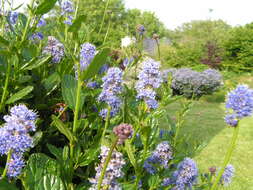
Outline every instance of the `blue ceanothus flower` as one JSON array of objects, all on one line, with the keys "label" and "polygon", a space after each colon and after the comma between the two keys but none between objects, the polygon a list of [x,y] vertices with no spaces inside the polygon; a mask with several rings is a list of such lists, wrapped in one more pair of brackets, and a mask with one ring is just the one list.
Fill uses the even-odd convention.
[{"label": "blue ceanothus flower", "polygon": [[72,2],[67,0],[65,1],[61,4],[61,11],[62,9],[61,15],[65,15],[65,14],[74,12],[74,7]]},{"label": "blue ceanothus flower", "polygon": [[32,34],[29,39],[30,40],[31,40],[35,43],[40,41],[43,40],[44,36],[41,32],[37,32],[33,34]]},{"label": "blue ceanothus flower", "polygon": [[220,183],[224,185],[224,186],[228,186],[231,182],[234,175],[235,170],[234,167],[230,164],[228,165],[227,165],[222,176],[220,180]]},{"label": "blue ceanothus flower", "polygon": [[18,19],[19,13],[15,11],[10,11],[8,17],[8,19],[11,25],[15,25]]},{"label": "blue ceanothus flower", "polygon": [[74,7],[72,2],[70,1],[64,1],[61,5],[61,15],[64,16],[65,16],[66,20],[63,22],[66,24],[71,25],[73,20],[73,16],[71,15],[70,14],[74,12]]},{"label": "blue ceanothus flower", "polygon": [[251,89],[246,85],[238,85],[234,90],[229,93],[228,92],[226,103],[227,114],[225,118],[226,123],[231,126],[237,126],[239,120],[245,117],[251,116],[253,113],[253,90]]},{"label": "blue ceanothus flower", "polygon": [[159,143],[156,148],[152,153],[150,157],[144,162],[144,166],[143,166],[147,172],[151,174],[155,174],[157,170],[156,169],[155,164],[159,164],[160,165],[164,168],[168,168],[168,163],[172,158],[173,152],[171,147],[167,141],[162,141],[164,142]]},{"label": "blue ceanothus flower", "polygon": [[[90,64],[94,58],[96,54],[96,46],[90,43],[85,43],[81,45],[80,56],[80,70],[81,72],[87,69],[87,68]],[[74,66],[76,79],[78,78],[78,74],[77,65]]]},{"label": "blue ceanothus flower", "polygon": [[[106,75],[102,78],[103,82],[103,86],[102,84],[103,89],[101,93],[98,98],[98,101],[103,102],[104,102],[110,106],[111,112],[110,110],[110,115],[113,116],[115,116],[118,112],[122,103],[121,99],[117,96],[122,92],[122,82],[123,74],[122,70],[116,67],[111,67],[113,68],[109,68]],[[100,115],[104,118],[106,118],[108,110],[107,109],[103,109],[100,111]]]},{"label": "blue ceanothus flower", "polygon": [[37,27],[42,27],[46,25],[46,22],[44,18],[40,18],[40,20],[38,22]]},{"label": "blue ceanothus flower", "polygon": [[162,79],[160,71],[159,72],[160,67],[160,63],[155,61],[154,60],[149,58],[149,59],[144,60],[141,64],[141,70],[138,75],[138,82],[137,82],[135,87],[137,91],[137,99],[142,99],[145,101],[149,108],[154,109],[156,109],[158,107],[158,103],[156,99],[156,93],[154,90],[154,89],[159,88],[162,82]]},{"label": "blue ceanothus flower", "polygon": [[85,70],[92,61],[96,54],[96,46],[92,45],[94,44],[87,43],[85,43],[81,45],[80,56],[80,67],[81,71]]},{"label": "blue ceanothus flower", "polygon": [[23,168],[25,165],[24,158],[23,160],[22,154],[17,154],[14,153],[11,155],[11,159],[8,161],[7,166],[8,166],[7,175],[10,178],[14,178],[18,177],[21,173]]},{"label": "blue ceanothus flower", "polygon": [[[105,172],[104,178],[102,181],[102,186],[104,187],[108,187],[105,189],[112,190],[118,190],[122,189],[118,183],[117,184],[117,179],[123,177],[124,175],[122,169],[125,164],[124,157],[123,159],[123,154],[114,150],[112,153],[112,155]],[[92,186],[88,189],[91,190],[97,190],[98,181],[100,177],[106,161],[106,159],[108,155],[110,150],[108,147],[104,146],[101,147],[100,160],[100,164],[95,168],[96,172],[96,174],[94,178],[89,179],[90,183],[92,183]]]},{"label": "blue ceanothus flower", "polygon": [[34,111],[30,110],[23,104],[12,107],[10,110],[10,115],[5,115],[4,118],[6,122],[3,127],[0,128],[0,155],[7,155],[11,150],[11,158],[7,164],[8,168],[7,173],[8,177],[17,177],[20,173],[24,165],[24,162],[22,158],[24,153],[33,146],[33,139],[28,133],[36,130],[35,121],[37,119],[37,115]]},{"label": "blue ceanothus flower", "polygon": [[163,181],[162,185],[164,186],[173,185],[173,190],[184,190],[188,188],[191,189],[194,184],[196,183],[198,175],[198,170],[195,161],[189,158],[185,158],[183,161],[178,164],[177,169],[174,173],[173,173],[171,178],[165,178]]},{"label": "blue ceanothus flower", "polygon": [[61,61],[65,54],[64,47],[64,45],[57,40],[54,36],[48,36],[48,43],[46,47],[44,49],[42,53],[44,54],[51,55],[52,57],[52,62],[55,63],[59,63]]}]

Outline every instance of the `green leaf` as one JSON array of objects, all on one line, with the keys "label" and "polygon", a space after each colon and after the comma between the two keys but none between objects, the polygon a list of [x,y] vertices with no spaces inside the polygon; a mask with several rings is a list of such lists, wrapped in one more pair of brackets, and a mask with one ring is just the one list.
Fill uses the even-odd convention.
[{"label": "green leaf", "polygon": [[57,1],[58,0],[44,0],[37,8],[35,12],[36,15],[42,15],[47,13],[52,9],[54,8],[55,4]]},{"label": "green leaf", "polygon": [[100,150],[100,148],[98,144],[99,143],[95,144],[94,148],[90,148],[86,153],[79,158],[79,164],[77,164],[81,167],[89,165],[89,164],[97,158]]},{"label": "green leaf", "polygon": [[47,92],[47,95],[51,94],[51,92],[55,90],[57,88],[61,81],[60,75],[56,72],[54,72],[54,73],[49,76],[49,77],[44,79],[42,82],[42,83],[45,88]]},{"label": "green leaf", "polygon": [[38,190],[65,190],[64,185],[61,179],[60,178],[60,177],[50,174],[45,175],[41,180],[40,179],[39,185],[37,189]]},{"label": "green leaf", "polygon": [[25,96],[29,94],[33,89],[33,86],[27,86],[27,87],[19,91],[10,97],[6,102],[6,104],[10,104],[15,102],[21,99]]},{"label": "green leaf", "polygon": [[21,179],[26,190],[33,190],[38,189],[41,178],[46,175],[49,174],[57,175],[57,164],[55,160],[49,157],[44,154],[40,153],[35,153],[37,154],[32,154],[29,158],[27,165],[25,168],[24,173],[24,177],[22,178]]},{"label": "green leaf", "polygon": [[47,144],[47,146],[50,152],[59,160],[61,160],[62,156],[62,150],[61,149],[54,146],[55,145]]},{"label": "green leaf", "polygon": [[[65,102],[73,111],[75,108],[76,100],[77,82],[77,81],[73,76],[69,75],[65,75],[62,81],[62,95]],[[81,91],[80,107],[79,105],[80,109],[81,109],[83,105],[84,101],[84,96],[82,92]]]},{"label": "green leaf", "polygon": [[7,46],[9,46],[9,42],[2,37],[1,35],[0,38],[0,44]]},{"label": "green leaf", "polygon": [[10,183],[6,180],[1,180],[0,183],[0,190],[18,190],[18,189],[15,185]]},{"label": "green leaf", "polygon": [[105,64],[107,57],[110,52],[110,49],[108,48],[104,48],[106,49],[101,50],[101,52],[100,52],[94,57],[93,61],[89,64],[88,68],[84,71],[83,78],[85,80],[90,78],[96,75],[99,71],[101,67]]},{"label": "green leaf", "polygon": [[53,123],[62,134],[65,135],[70,142],[74,142],[76,139],[75,137],[72,133],[64,124],[61,120],[56,117],[57,116],[52,115]]},{"label": "green leaf", "polygon": [[43,132],[42,131],[38,131],[34,134],[33,139],[33,145],[36,146],[39,142],[41,139],[43,135]]},{"label": "green leaf", "polygon": [[64,146],[63,153],[62,157],[65,162],[69,157],[69,148],[66,144],[66,146]]},{"label": "green leaf", "polygon": [[87,15],[81,15],[79,16],[74,20],[72,25],[69,27],[68,32],[76,32],[80,29],[82,22],[85,22],[86,16]]},{"label": "green leaf", "polygon": [[153,189],[157,189],[156,188],[160,182],[159,177],[159,176],[154,175],[150,177],[148,181],[148,183],[149,187],[153,187]]},{"label": "green leaf", "polygon": [[51,59],[51,56],[48,56],[44,58],[37,61],[33,64],[23,69],[26,70],[31,70],[39,67],[44,64],[48,63]]},{"label": "green leaf", "polygon": [[129,140],[126,140],[125,143],[126,152],[127,152],[129,159],[131,163],[137,172],[137,163],[134,157],[134,152],[132,148]]}]

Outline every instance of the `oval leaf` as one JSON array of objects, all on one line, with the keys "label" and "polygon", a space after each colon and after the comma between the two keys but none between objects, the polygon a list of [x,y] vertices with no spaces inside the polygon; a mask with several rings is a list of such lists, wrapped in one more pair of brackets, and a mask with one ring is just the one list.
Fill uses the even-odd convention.
[{"label": "oval leaf", "polygon": [[50,174],[45,175],[41,180],[40,179],[39,185],[37,189],[38,190],[65,190],[64,185],[61,179],[60,178],[60,177]]},{"label": "oval leaf", "polygon": [[40,153],[35,153],[37,154],[32,154],[29,158],[27,165],[25,168],[24,172],[24,176],[22,179],[25,189],[30,190],[38,189],[38,185],[42,177],[48,174],[53,174],[53,175],[57,174],[57,164],[55,160],[49,157],[44,154]]},{"label": "oval leaf", "polygon": [[101,52],[100,52],[95,56],[93,60],[89,65],[87,69],[87,70],[84,71],[83,78],[85,80],[90,78],[96,75],[99,71],[101,67],[105,64],[107,57],[110,52],[110,49],[108,48],[104,48],[106,49],[101,50]]},{"label": "oval leaf", "polygon": [[19,91],[10,97],[6,102],[6,104],[10,104],[15,102],[21,99],[25,96],[29,94],[33,89],[33,86],[29,86]]},{"label": "oval leaf", "polygon": [[70,142],[74,142],[76,140],[74,136],[71,131],[67,128],[61,120],[56,117],[57,116],[52,115],[53,123],[62,134],[65,135]]},{"label": "oval leaf", "polygon": [[35,12],[36,15],[46,14],[47,13],[52,9],[53,9],[54,6],[57,1],[58,0],[44,0],[37,8]]},{"label": "oval leaf", "polygon": [[47,57],[37,61],[33,64],[25,68],[24,70],[31,70],[41,66],[41,65],[45,64],[51,60],[51,56],[49,56]]},{"label": "oval leaf", "polygon": [[[62,81],[62,95],[65,102],[73,111],[75,108],[76,100],[77,82],[77,81],[73,76],[69,75],[65,75]],[[82,91],[81,94],[80,104],[79,108],[81,109],[84,102],[84,97]]]}]

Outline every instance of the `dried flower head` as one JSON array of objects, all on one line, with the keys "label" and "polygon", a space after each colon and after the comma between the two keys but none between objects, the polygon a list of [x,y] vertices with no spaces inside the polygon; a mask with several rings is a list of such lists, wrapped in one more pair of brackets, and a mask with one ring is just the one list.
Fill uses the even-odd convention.
[{"label": "dried flower head", "polygon": [[118,143],[121,144],[127,139],[130,138],[133,132],[133,128],[132,125],[128,124],[121,124],[119,125],[115,127],[114,127],[113,131],[114,133],[119,139]]},{"label": "dried flower head", "polygon": [[213,176],[216,172],[216,167],[210,167],[209,170],[209,171]]},{"label": "dried flower head", "polygon": [[153,34],[153,38],[154,40],[158,40],[159,39],[159,35],[157,34]]}]

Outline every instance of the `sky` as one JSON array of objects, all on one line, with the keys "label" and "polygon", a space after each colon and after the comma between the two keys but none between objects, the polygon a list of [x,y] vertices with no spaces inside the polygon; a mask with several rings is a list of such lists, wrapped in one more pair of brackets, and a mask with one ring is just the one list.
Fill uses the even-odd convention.
[{"label": "sky", "polygon": [[[243,25],[249,23],[253,21],[253,0],[124,0],[127,8],[137,8],[142,10],[146,10],[154,12],[157,17],[170,29],[174,29],[184,23],[193,20],[218,19],[221,19],[225,21],[229,24],[234,26],[239,25]],[[27,2],[30,0],[14,0],[15,4],[19,4],[23,2]],[[212,8],[212,12],[208,11]]]}]

